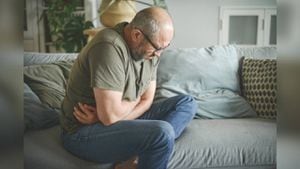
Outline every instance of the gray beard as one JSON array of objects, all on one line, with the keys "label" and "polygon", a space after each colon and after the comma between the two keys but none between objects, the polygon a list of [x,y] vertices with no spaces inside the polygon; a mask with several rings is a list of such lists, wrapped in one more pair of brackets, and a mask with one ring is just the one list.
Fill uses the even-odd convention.
[{"label": "gray beard", "polygon": [[134,59],[134,60],[138,61],[144,59],[144,56],[142,55],[132,54],[132,56]]},{"label": "gray beard", "polygon": [[[143,54],[139,54],[139,51],[141,50],[136,50],[132,52],[131,53],[131,54],[134,59],[134,60],[138,61],[144,59],[144,55]],[[141,43],[138,47],[138,49],[141,49]]]}]

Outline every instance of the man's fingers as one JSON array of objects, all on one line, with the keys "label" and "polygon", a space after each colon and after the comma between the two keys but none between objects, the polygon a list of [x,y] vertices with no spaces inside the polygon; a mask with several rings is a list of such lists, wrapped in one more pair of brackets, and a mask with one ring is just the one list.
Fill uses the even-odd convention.
[{"label": "man's fingers", "polygon": [[80,107],[80,108],[88,110],[88,111],[93,113],[96,112],[96,108],[93,106],[88,105],[86,104],[78,103]]},{"label": "man's fingers", "polygon": [[85,124],[91,124],[97,121],[98,120],[96,112],[94,107],[93,106],[85,105],[87,104],[78,103],[78,107],[75,106],[74,108],[74,112],[73,113],[77,120],[82,123]]},{"label": "man's fingers", "polygon": [[96,108],[92,106],[86,104],[78,103],[78,104],[80,107],[84,112],[84,113],[88,114],[86,113],[92,113],[96,112]]},{"label": "man's fingers", "polygon": [[80,110],[81,108],[82,113],[83,113],[87,114],[88,112],[86,108],[84,107],[82,103],[78,103]]},{"label": "man's fingers", "polygon": [[80,112],[74,110],[73,115],[74,113],[75,118],[80,122],[82,123],[86,123],[85,118],[82,117],[82,113],[78,113]]},{"label": "man's fingers", "polygon": [[83,106],[92,112],[96,112],[96,108],[93,106],[89,106],[91,105],[84,104]]},{"label": "man's fingers", "polygon": [[76,107],[74,107],[74,111],[75,115],[81,117],[82,118],[86,118],[87,115],[83,112],[83,110]]}]

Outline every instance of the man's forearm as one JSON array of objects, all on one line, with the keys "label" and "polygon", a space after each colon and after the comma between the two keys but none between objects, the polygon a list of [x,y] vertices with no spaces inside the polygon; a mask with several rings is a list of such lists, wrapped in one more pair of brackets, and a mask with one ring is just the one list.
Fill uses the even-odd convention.
[{"label": "man's forearm", "polygon": [[142,99],[134,108],[130,113],[125,116],[123,120],[133,120],[139,117],[145,113],[150,107],[152,103],[152,100]]},{"label": "man's forearm", "polygon": [[140,100],[139,98],[138,100],[134,101],[123,101],[122,106],[120,113],[121,119],[123,119],[131,113],[135,107],[139,104]]},{"label": "man's forearm", "polygon": [[149,109],[152,103],[154,96],[156,86],[156,82],[152,81],[149,86],[147,90],[139,97],[138,96],[137,100],[133,101],[122,100],[122,97],[123,93],[116,91],[107,90],[96,88],[94,88],[95,97],[97,110],[97,115],[99,120],[105,125],[110,125],[118,121],[123,120],[132,120],[137,118],[141,116],[145,111]]},{"label": "man's forearm", "polygon": [[[111,117],[110,115],[110,121],[111,119],[112,123],[116,122],[120,120],[125,120],[128,115],[131,114],[131,113],[140,102],[140,98],[136,99],[138,100],[132,101],[122,101],[120,105],[119,106],[115,106],[117,107],[114,112],[115,113],[110,113]],[[100,119],[101,115],[97,117],[99,118],[100,122],[102,120],[106,120],[104,119]]]},{"label": "man's forearm", "polygon": [[131,113],[126,116],[125,116],[124,120],[132,120],[137,118],[144,114],[151,106],[153,102],[156,86],[156,81],[151,81],[151,82],[148,88],[142,95],[140,101],[134,108]]}]

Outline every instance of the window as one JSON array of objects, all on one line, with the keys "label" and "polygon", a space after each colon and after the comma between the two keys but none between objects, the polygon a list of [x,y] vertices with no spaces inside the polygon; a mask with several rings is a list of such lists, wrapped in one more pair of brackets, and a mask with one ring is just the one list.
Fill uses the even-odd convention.
[{"label": "window", "polygon": [[220,7],[220,25],[219,40],[219,44],[234,44],[242,46],[272,46],[276,45],[276,8],[266,7],[255,7],[251,8],[247,7]]},{"label": "window", "polygon": [[269,9],[265,11],[265,38],[265,42],[264,40],[266,46],[269,45],[276,45],[277,41],[277,23],[277,14],[275,9]]},{"label": "window", "polygon": [[39,49],[38,41],[37,26],[37,12],[35,11],[36,5],[34,0],[24,0],[24,19],[23,25],[24,43],[24,50],[29,51],[38,51]]}]

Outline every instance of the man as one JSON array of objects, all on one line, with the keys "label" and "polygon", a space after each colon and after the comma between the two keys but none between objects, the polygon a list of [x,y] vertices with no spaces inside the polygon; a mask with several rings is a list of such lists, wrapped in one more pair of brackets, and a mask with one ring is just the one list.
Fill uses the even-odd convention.
[{"label": "man", "polygon": [[164,9],[156,7],[151,7],[138,12],[131,23],[121,23],[110,29],[105,29],[97,34],[93,39],[80,53],[72,68],[69,79],[66,96],[63,102],[61,124],[63,129],[62,138],[64,147],[73,154],[84,159],[101,163],[108,163],[128,160],[132,157],[138,156],[138,169],[166,169],[170,155],[173,149],[175,139],[179,137],[186,126],[194,117],[196,106],[194,99],[190,96],[182,95],[170,98],[158,103],[152,104],[156,87],[156,71],[161,53],[170,43],[174,34],[172,19]]}]

